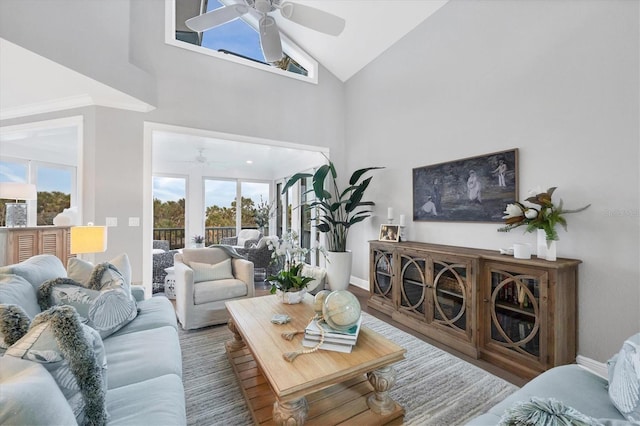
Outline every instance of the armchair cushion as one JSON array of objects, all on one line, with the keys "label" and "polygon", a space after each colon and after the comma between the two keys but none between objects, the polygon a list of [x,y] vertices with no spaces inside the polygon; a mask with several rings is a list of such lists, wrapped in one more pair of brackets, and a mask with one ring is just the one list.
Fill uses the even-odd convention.
[{"label": "armchair cushion", "polygon": [[202,263],[198,262],[190,262],[190,266],[194,271],[194,283],[197,283],[205,281],[214,281],[234,278],[232,273],[231,258],[226,259],[215,264]]},{"label": "armchair cushion", "polygon": [[248,291],[247,284],[242,281],[233,278],[231,279],[227,279],[195,283],[194,288],[194,304],[199,305],[207,303],[226,300],[230,300],[236,298],[246,296]]}]

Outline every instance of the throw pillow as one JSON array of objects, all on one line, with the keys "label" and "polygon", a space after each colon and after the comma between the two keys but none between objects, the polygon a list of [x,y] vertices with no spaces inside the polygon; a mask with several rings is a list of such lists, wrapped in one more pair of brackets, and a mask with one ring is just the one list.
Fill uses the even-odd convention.
[{"label": "throw pillow", "polygon": [[133,320],[137,315],[137,308],[136,304],[121,286],[117,284],[105,287],[101,290],[88,289],[68,278],[62,278],[49,281],[42,285],[38,294],[38,299],[43,310],[53,306],[70,305],[77,311],[82,321],[99,332],[102,338],[106,338]]},{"label": "throw pillow", "polygon": [[232,272],[231,259],[227,259],[215,264],[211,264],[195,262],[190,262],[190,266],[193,270],[194,282],[212,281],[217,280],[234,278]]},{"label": "throw pillow", "polygon": [[640,333],[639,333],[625,340],[618,354],[608,361],[609,397],[614,405],[622,414],[626,419],[632,422],[640,422]]},{"label": "throw pillow", "polygon": [[34,319],[26,335],[8,349],[4,355],[25,359],[42,364],[54,378],[73,411],[79,425],[85,424],[100,425],[105,424],[108,418],[106,410],[106,359],[104,346],[100,337],[95,331],[81,323],[75,310],[69,306],[60,306],[43,312]]},{"label": "throw pillow", "polygon": [[[90,279],[92,272],[94,271],[95,265],[90,262],[76,258],[69,258],[67,265],[67,276],[80,283],[86,286]],[[123,253],[106,262],[114,266],[123,277],[127,286],[131,286],[131,267],[129,259],[126,253]]]},{"label": "throw pillow", "polygon": [[528,401],[521,401],[517,402],[505,411],[498,426],[523,426],[530,425],[563,426],[569,425],[576,426],[601,426],[602,424],[597,420],[581,413],[575,409],[553,398],[541,398],[533,397]]},{"label": "throw pillow", "polygon": [[30,319],[21,307],[16,305],[12,305],[0,304],[0,357],[6,350],[6,349],[15,343],[27,333],[30,323]]},{"label": "throw pillow", "polygon": [[8,274],[0,274],[0,304],[13,304],[22,307],[26,313],[30,318],[34,318],[37,314],[41,312],[37,302],[36,290],[33,287],[26,279],[18,275]]}]

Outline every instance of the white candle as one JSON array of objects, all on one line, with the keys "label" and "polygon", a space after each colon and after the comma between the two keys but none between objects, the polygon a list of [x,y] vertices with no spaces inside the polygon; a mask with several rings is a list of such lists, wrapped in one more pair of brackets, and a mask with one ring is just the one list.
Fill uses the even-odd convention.
[{"label": "white candle", "polygon": [[388,211],[387,216],[388,219],[393,219],[394,215],[393,217],[393,209],[392,207],[388,207]]},{"label": "white candle", "polygon": [[406,225],[405,222],[405,215],[403,214],[402,213],[399,217],[399,224],[400,226],[404,226]]}]

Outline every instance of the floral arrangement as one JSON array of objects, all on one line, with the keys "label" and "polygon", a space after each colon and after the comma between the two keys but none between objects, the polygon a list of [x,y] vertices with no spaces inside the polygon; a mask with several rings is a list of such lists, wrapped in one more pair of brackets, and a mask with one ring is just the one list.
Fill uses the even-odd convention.
[{"label": "floral arrangement", "polygon": [[263,201],[261,196],[261,201],[257,206],[254,213],[254,220],[257,226],[261,228],[268,224],[269,220],[273,215],[274,212],[272,203],[267,203]]},{"label": "floral arrangement", "polygon": [[195,235],[192,237],[192,241],[197,244],[203,243],[204,241],[204,236],[200,235]]},{"label": "floral arrangement", "polygon": [[555,225],[560,224],[566,231],[567,223],[564,214],[580,212],[590,207],[590,204],[578,209],[568,210],[563,209],[563,203],[561,199],[557,206],[552,203],[552,195],[557,187],[553,187],[544,192],[538,192],[526,199],[524,203],[517,202],[507,205],[503,218],[507,224],[497,230],[501,232],[506,232],[517,227],[526,226],[526,232],[532,232],[542,228],[545,232],[547,241],[559,240]]},{"label": "floral arrangement", "polygon": [[306,287],[314,278],[302,276],[301,272],[304,264],[304,260],[308,250],[301,247],[298,242],[298,234],[294,231],[288,231],[280,238],[273,236],[267,237],[267,245],[272,252],[272,258],[271,263],[278,265],[280,269],[277,274],[268,276],[267,279],[272,284],[270,292],[273,294],[278,290],[285,292],[292,291],[298,291]]}]

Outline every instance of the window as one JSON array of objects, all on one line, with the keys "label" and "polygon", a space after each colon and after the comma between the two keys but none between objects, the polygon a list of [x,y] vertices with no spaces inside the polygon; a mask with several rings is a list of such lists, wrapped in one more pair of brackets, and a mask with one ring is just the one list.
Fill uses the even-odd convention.
[{"label": "window", "polygon": [[[317,82],[317,62],[302,50],[285,35],[281,33],[281,37],[284,56],[282,60],[272,64],[266,63],[260,45],[260,40],[257,28],[257,20],[250,14],[243,15],[242,17],[206,31],[201,34],[191,31],[184,23],[187,19],[221,7],[227,2],[223,0],[175,0],[167,3],[167,14],[175,17],[170,21],[171,28],[166,29],[166,42],[173,45],[248,65],[308,81]],[[200,9],[204,3],[206,9]]]},{"label": "window", "polygon": [[186,179],[181,177],[157,176],[153,176],[152,184],[153,186],[153,240],[169,240],[170,248],[175,249],[186,247],[185,234],[185,210],[186,188]]},{"label": "window", "polygon": [[267,218],[269,219],[271,207],[269,194],[270,186],[268,183],[258,182],[241,182],[242,211],[241,228],[262,228],[263,235],[269,235],[269,223],[268,219],[265,225],[261,226],[256,219],[256,215],[259,209],[263,210],[268,209]]},{"label": "window", "polygon": [[206,232],[205,239],[206,244],[219,244],[224,237],[231,237],[236,235],[236,218],[237,214],[236,205],[237,181],[233,180],[223,180],[205,179],[204,183],[205,213],[205,228]]},{"label": "window", "polygon": [[[76,176],[76,168],[74,167],[7,157],[0,160],[0,182],[23,182],[35,184],[37,192],[37,201],[28,201],[29,223],[35,222],[37,226],[53,225],[53,219],[65,209],[71,207],[72,195],[75,200]],[[0,200],[0,224],[5,227],[5,203],[13,200]]]}]

